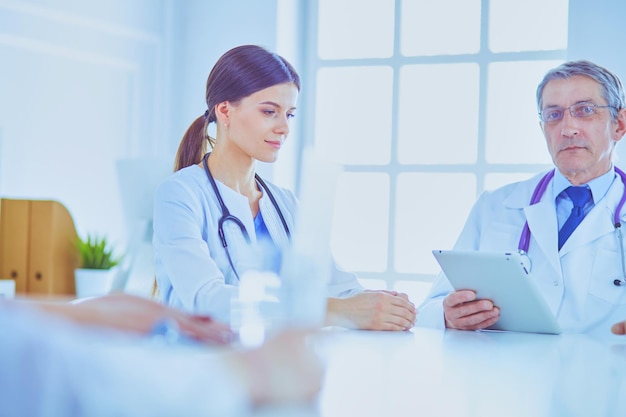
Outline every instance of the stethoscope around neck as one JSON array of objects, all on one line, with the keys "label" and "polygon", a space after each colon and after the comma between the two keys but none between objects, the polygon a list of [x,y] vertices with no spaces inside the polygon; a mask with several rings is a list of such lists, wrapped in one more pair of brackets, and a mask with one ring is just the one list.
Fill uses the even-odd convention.
[{"label": "stethoscope around neck", "polygon": [[[248,244],[251,244],[251,240],[246,228],[242,221],[238,218],[231,214],[224,202],[208,166],[209,151],[203,158],[203,166],[209,181],[213,189],[222,213],[218,223],[218,234],[223,247],[224,248],[231,267],[238,280],[241,279],[233,263],[228,247],[227,241],[224,232],[224,224],[229,221],[235,223],[239,228],[244,238]],[[255,173],[255,180],[268,196],[280,219],[286,234],[290,241],[291,235],[289,228],[277,202],[266,183]]]},{"label": "stethoscope around neck", "polygon": [[[622,277],[618,279],[614,279],[613,283],[616,287],[626,283],[626,262],[621,228],[620,215],[622,208],[626,202],[626,174],[621,169],[614,167],[615,171],[620,177],[624,185],[624,191],[613,215],[613,223],[619,244],[620,248],[620,253]],[[531,270],[532,263],[528,255],[528,251],[530,243],[531,233],[527,222],[526,221],[520,237],[518,247],[518,251],[525,259],[527,270]],[[530,206],[539,202],[547,189],[549,183],[554,176],[555,170],[553,169],[545,175],[541,179],[535,188],[530,201]]]}]

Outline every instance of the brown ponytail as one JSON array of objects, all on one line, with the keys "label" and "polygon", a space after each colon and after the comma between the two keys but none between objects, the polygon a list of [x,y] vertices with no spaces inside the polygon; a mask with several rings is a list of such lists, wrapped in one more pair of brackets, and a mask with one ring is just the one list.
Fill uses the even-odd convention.
[{"label": "brown ponytail", "polygon": [[204,155],[207,151],[207,143],[213,146],[214,140],[207,133],[208,122],[204,115],[202,115],[193,122],[186,131],[180,144],[176,155],[175,162],[174,171],[199,163]]}]

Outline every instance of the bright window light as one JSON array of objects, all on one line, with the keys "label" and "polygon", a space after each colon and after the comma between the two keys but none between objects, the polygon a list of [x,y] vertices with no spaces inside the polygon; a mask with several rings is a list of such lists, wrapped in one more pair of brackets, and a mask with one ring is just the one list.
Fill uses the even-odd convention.
[{"label": "bright window light", "polygon": [[394,264],[396,272],[433,274],[440,270],[431,252],[434,249],[448,249],[452,247],[476,198],[476,183],[475,174],[429,173],[407,173],[398,175],[397,190],[397,199],[395,203],[395,254]]},{"label": "bright window light", "polygon": [[484,190],[494,190],[508,184],[525,180],[530,178],[536,174],[534,173],[493,173],[485,175]]},{"label": "bright window light", "polygon": [[488,82],[486,152],[486,160],[491,163],[530,163],[547,164],[551,162],[539,124],[535,92],[538,84],[547,70],[559,65],[562,61],[516,61],[493,63],[489,65],[489,77]]},{"label": "bright window light", "polygon": [[316,125],[315,133],[316,145],[322,153],[342,164],[367,164],[380,165],[389,163],[391,150],[392,95],[393,70],[387,66],[374,67],[328,68],[321,69],[317,74]]},{"label": "bright window light", "polygon": [[322,154],[345,167],[339,182],[331,243],[333,254],[343,268],[357,272],[367,286],[393,288],[410,294],[419,303],[440,270],[431,250],[452,248],[480,192],[531,177],[552,164],[537,117],[535,90],[545,72],[567,59],[569,0],[561,0],[377,0],[307,0],[306,4],[311,26],[303,59],[313,80],[303,90],[303,110],[313,113],[302,133]]},{"label": "bright window light", "polygon": [[321,59],[383,58],[391,57],[393,53],[394,41],[394,32],[395,0],[319,0],[318,33],[318,54]]},{"label": "bright window light", "polygon": [[403,164],[436,164],[471,163],[476,161],[478,129],[478,112],[479,72],[477,64],[461,64],[417,65],[401,67],[400,77],[398,133],[398,161]]},{"label": "bright window light", "polygon": [[401,29],[401,53],[406,56],[421,56],[467,54],[478,53],[480,45],[481,0],[402,0]]},{"label": "bright window light", "polygon": [[526,0],[522,1],[500,0],[490,0],[489,39],[489,47],[492,52],[537,51],[566,49],[568,37],[568,0]]},{"label": "bright window light", "polygon": [[389,178],[388,174],[370,173],[343,173],[337,185],[337,195],[333,223],[333,231],[331,241],[333,253],[339,264],[347,270],[370,271],[385,271],[387,267],[388,252],[389,208]]}]

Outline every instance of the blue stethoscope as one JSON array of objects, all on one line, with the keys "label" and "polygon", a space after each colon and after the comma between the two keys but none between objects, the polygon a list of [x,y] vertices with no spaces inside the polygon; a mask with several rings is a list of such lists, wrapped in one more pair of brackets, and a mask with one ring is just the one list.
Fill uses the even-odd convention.
[{"label": "blue stethoscope", "polygon": [[[250,244],[251,240],[245,226],[241,220],[235,216],[231,214],[224,202],[208,166],[208,161],[207,163],[210,152],[203,157],[203,163],[204,169],[213,189],[219,203],[222,215],[218,221],[218,233],[223,247],[225,251],[231,267],[238,280],[240,279],[239,275],[236,270],[229,252],[228,245],[225,237],[223,225],[230,220],[238,226],[247,243]],[[255,173],[255,180],[263,189],[271,201],[282,223],[284,229],[289,240],[291,239],[291,234],[288,226],[280,208],[266,183]]]},{"label": "blue stethoscope", "polygon": [[[626,283],[626,262],[621,229],[620,214],[622,208],[626,202],[626,174],[620,168],[614,167],[615,171],[620,177],[625,187],[625,189],[615,211],[613,218],[613,222],[620,248],[620,254],[622,273],[622,279],[614,279],[613,283],[616,287]],[[527,222],[526,221],[520,237],[518,247],[518,251],[525,259],[526,268],[530,271],[532,264],[530,259],[527,253],[529,248],[531,233]],[[554,176],[555,171],[554,169],[549,172],[539,181],[531,197],[530,206],[539,202],[546,190],[549,183]]]}]

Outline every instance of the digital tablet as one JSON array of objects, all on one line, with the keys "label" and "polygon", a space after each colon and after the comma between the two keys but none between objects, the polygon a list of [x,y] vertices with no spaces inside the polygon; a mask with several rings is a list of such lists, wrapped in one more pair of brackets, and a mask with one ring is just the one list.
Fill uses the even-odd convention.
[{"label": "digital tablet", "polygon": [[433,250],[434,255],[455,290],[472,290],[476,292],[478,298],[491,300],[500,310],[500,317],[497,323],[488,328],[495,330],[557,334],[561,333],[560,327],[541,294],[538,290],[525,266],[523,257],[518,253],[503,253],[450,250]]}]

